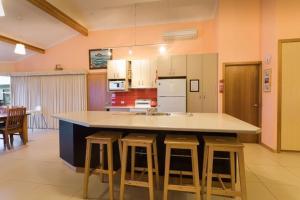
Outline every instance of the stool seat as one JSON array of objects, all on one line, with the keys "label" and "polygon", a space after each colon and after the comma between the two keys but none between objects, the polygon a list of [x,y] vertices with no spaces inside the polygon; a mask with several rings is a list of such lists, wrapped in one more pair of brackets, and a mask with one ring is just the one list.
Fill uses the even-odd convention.
[{"label": "stool seat", "polygon": [[178,145],[182,144],[187,145],[189,144],[192,145],[199,145],[199,142],[196,136],[192,135],[167,135],[164,142],[166,144],[176,144],[174,145],[180,144]]},{"label": "stool seat", "polygon": [[122,142],[130,142],[142,144],[152,144],[154,141],[156,137],[156,135],[150,134],[139,134],[133,133],[121,139]]},{"label": "stool seat", "polygon": [[[190,192],[195,193],[195,199],[200,200],[200,187],[199,178],[198,157],[197,148],[199,144],[197,137],[193,135],[167,135],[164,142],[166,145],[165,168],[164,187],[163,196],[163,200],[168,200],[168,191],[173,190],[173,191]],[[182,171],[174,170],[170,169],[171,157],[171,149],[180,149],[189,150],[191,153],[192,171]],[[193,180],[193,185],[182,185],[182,174],[192,176]],[[180,175],[180,184],[173,184],[169,183],[169,179],[171,174]]]},{"label": "stool seat", "polygon": [[[96,133],[86,137],[87,140],[95,141],[95,144],[97,140],[112,142],[116,141],[120,138],[122,134],[121,134],[117,132],[98,132]],[[93,141],[92,143],[94,143]]]},{"label": "stool seat", "polygon": [[[154,200],[153,177],[153,171],[156,175],[157,187],[159,184],[159,178],[158,159],[157,154],[156,135],[150,134],[137,134],[133,133],[128,135],[121,139],[123,147],[122,153],[121,174],[120,196],[120,200],[123,200],[124,198],[125,185],[141,187],[145,187],[149,189],[149,199]],[[148,171],[148,182],[134,180],[134,171],[140,169],[135,167],[135,147],[142,148],[146,148],[147,164],[147,168],[141,168],[143,172]],[[128,147],[131,147],[131,180],[126,180],[126,174]],[[153,160],[154,162],[154,168],[153,170]]]},{"label": "stool seat", "polygon": [[[101,131],[86,137],[86,150],[85,171],[84,177],[83,192],[83,198],[87,198],[88,193],[88,189],[89,177],[91,174],[90,164],[91,160],[92,145],[97,143],[100,147],[100,169],[94,170],[99,173],[101,181],[103,178],[103,174],[107,174],[109,179],[109,199],[112,200],[114,199],[113,176],[115,173],[113,170],[113,143],[117,141],[119,142],[119,147],[120,157],[121,159],[121,148],[120,139],[122,136],[122,134],[118,132],[106,131]],[[108,146],[107,147],[107,162],[108,168],[106,171],[104,168],[104,145]]]},{"label": "stool seat", "polygon": [[235,147],[242,147],[245,146],[236,139],[237,138],[230,137],[226,137],[210,136],[205,136],[203,137],[204,139],[205,145],[212,146],[218,146]]},{"label": "stool seat", "polygon": [[[202,196],[204,200],[204,193],[206,190],[206,195],[206,200],[211,200],[211,196],[212,194],[224,196],[235,197],[239,196],[243,200],[247,200],[246,187],[245,173],[244,154],[243,149],[244,145],[238,141],[238,138],[230,137],[203,136],[205,142],[203,163],[202,180]],[[214,159],[221,159],[214,157],[214,152],[228,152],[230,155],[229,162],[230,160],[230,175],[226,174],[219,174],[213,172],[213,167]],[[236,159],[238,162],[239,175],[240,183],[240,191],[237,191],[235,186],[236,184]],[[216,188],[212,186],[213,178],[217,178],[221,185],[221,188]],[[223,182],[222,178],[227,178],[231,179],[231,188],[227,188]],[[237,159],[234,157],[237,156]],[[206,185],[206,189],[205,191],[205,187]]]}]

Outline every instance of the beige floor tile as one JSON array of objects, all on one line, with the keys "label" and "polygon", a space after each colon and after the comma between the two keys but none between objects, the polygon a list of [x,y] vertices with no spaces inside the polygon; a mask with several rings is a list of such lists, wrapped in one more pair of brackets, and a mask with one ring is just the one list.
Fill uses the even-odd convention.
[{"label": "beige floor tile", "polygon": [[26,182],[22,181],[4,180],[0,182],[0,199],[7,200],[30,200],[32,199],[32,195],[39,186],[39,185],[35,183]]},{"label": "beige floor tile", "polygon": [[[0,140],[0,199],[11,200],[19,199],[26,200],[28,199],[33,200],[43,199],[56,200],[82,199],[82,190],[83,174],[76,173],[66,166],[59,157],[58,151],[59,147],[57,131],[36,130],[32,133],[30,130],[30,142],[25,146],[20,146],[20,142],[18,138],[15,139],[15,148],[9,151],[3,150],[3,145]],[[269,151],[263,147],[255,144],[245,144],[245,150],[246,172],[248,199],[253,200],[295,200],[299,199],[298,194],[300,190],[300,154],[296,153],[283,153],[277,154]],[[92,175],[90,180],[89,199],[108,199],[108,183],[100,183],[98,176]],[[126,187],[126,199],[139,200],[148,198],[148,190],[144,188]],[[193,194],[181,192],[169,192],[169,199],[176,200],[186,200],[195,199]],[[118,199],[119,195],[119,176],[115,177],[115,198]],[[156,200],[162,200],[162,191],[156,191]],[[231,198],[213,196],[213,200],[227,200]]]},{"label": "beige floor tile", "polygon": [[263,182],[265,183],[278,184],[289,185],[300,186],[300,179],[294,175],[289,171],[285,168],[281,166],[270,166],[252,165],[248,165],[248,166],[253,173]]},{"label": "beige floor tile", "polygon": [[31,198],[33,200],[68,200],[72,198],[72,196],[78,192],[79,191],[71,187],[63,187],[48,185],[39,185],[34,191],[34,193]]},{"label": "beige floor tile", "polygon": [[286,185],[268,184],[267,186],[274,196],[279,200],[300,200],[300,196],[299,191],[300,191],[300,187],[287,185]]}]

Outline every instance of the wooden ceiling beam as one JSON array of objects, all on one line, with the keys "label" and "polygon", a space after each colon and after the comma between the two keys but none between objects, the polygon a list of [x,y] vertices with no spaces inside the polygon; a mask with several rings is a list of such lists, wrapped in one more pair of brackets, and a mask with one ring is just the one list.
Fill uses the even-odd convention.
[{"label": "wooden ceiling beam", "polygon": [[39,53],[44,54],[45,54],[45,49],[40,48],[24,42],[18,40],[2,35],[0,35],[0,41],[11,44],[15,45],[19,43],[25,45],[25,48]]},{"label": "wooden ceiling beam", "polygon": [[42,10],[50,15],[54,17],[63,23],[69,26],[80,33],[85,36],[88,36],[88,29],[83,26],[73,19],[57,8],[45,0],[26,0],[29,2]]}]

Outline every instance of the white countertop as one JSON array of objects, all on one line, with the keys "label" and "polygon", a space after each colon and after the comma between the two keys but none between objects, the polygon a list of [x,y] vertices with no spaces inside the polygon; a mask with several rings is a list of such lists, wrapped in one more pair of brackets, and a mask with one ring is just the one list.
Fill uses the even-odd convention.
[{"label": "white countertop", "polygon": [[135,115],[135,113],[123,112],[88,111],[82,112],[65,113],[54,115],[54,118],[88,127],[132,129],[156,130],[179,131],[208,132],[240,133],[249,133],[258,134],[261,130],[257,127],[235,118],[229,115],[220,113],[192,113],[192,115],[186,114],[177,114],[173,113],[169,116],[155,116]]}]

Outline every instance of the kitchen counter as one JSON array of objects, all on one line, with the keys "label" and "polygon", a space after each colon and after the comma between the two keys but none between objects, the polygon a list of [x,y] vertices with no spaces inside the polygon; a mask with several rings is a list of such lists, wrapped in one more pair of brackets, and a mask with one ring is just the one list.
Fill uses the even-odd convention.
[{"label": "kitchen counter", "polygon": [[135,113],[119,112],[88,111],[86,112],[65,113],[56,115],[54,117],[67,122],[73,123],[87,127],[102,128],[132,129],[153,130],[180,131],[207,132],[238,133],[240,134],[245,133],[251,133],[256,134],[260,132],[260,128],[254,126],[229,115],[221,113],[203,113],[181,114],[172,113],[170,116],[158,116],[136,115]]},{"label": "kitchen counter", "polygon": [[[208,113],[171,113],[168,115],[162,115],[152,116],[130,112],[116,112],[94,111],[78,112],[57,114],[53,117],[59,119],[59,131],[60,157],[67,163],[76,169],[84,167],[85,155],[86,137],[99,131],[116,131],[125,135],[129,133],[134,133],[153,134],[157,135],[158,158],[160,171],[162,176],[164,172],[164,162],[165,148],[164,139],[167,134],[182,134],[197,135],[199,142],[198,151],[200,158],[203,156],[203,136],[207,135],[227,137],[237,137],[238,134],[256,134],[260,133],[260,128],[256,127],[226,114]],[[96,167],[99,163],[99,148],[96,144],[92,152],[92,159],[91,166]],[[229,162],[226,159],[217,164],[218,170],[225,173],[230,172]],[[173,164],[183,170],[190,170],[189,161],[175,160]],[[117,142],[114,146],[114,165],[116,171],[120,166]],[[199,162],[200,172],[202,167],[202,158]],[[137,163],[139,167],[146,163]],[[143,162],[143,159],[138,159],[137,162]],[[229,155],[224,154],[225,157]]]}]

